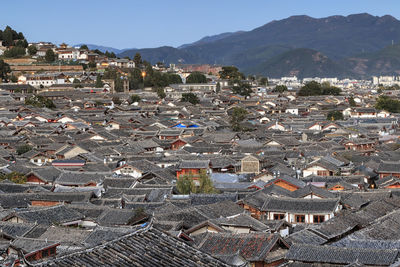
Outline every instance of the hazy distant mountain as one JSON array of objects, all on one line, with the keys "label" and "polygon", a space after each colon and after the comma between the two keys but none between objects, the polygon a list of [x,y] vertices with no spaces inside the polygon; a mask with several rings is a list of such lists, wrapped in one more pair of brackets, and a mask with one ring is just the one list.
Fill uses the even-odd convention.
[{"label": "hazy distant mountain", "polygon": [[[325,76],[323,71],[328,70],[327,75],[332,70],[339,71],[336,65],[340,62],[352,73],[352,68],[357,68],[354,75],[369,75],[372,71],[380,69],[373,67],[373,61],[380,62],[375,59],[368,59],[372,67],[362,67],[360,54],[365,55],[376,53],[375,57],[381,57],[380,50],[394,42],[399,44],[400,38],[400,21],[391,16],[386,15],[381,17],[370,15],[366,13],[346,16],[334,16],[318,19],[305,16],[294,16],[278,21],[273,21],[253,30],[244,32],[226,33],[219,35],[204,38],[192,44],[182,46],[178,48],[166,47],[147,49],[129,49],[119,55],[132,57],[137,52],[143,51],[143,58],[148,59],[153,63],[160,61],[167,63],[203,63],[227,65],[235,65],[242,69],[265,73],[265,70],[273,70],[267,67],[272,58],[277,58],[281,54],[297,48],[308,48],[319,52],[327,57],[327,61],[322,64],[313,76],[320,75]],[[389,65],[387,71],[392,71],[391,68],[396,66],[395,62],[389,63],[389,58],[384,61]],[[295,50],[295,56],[308,50]],[[306,53],[303,57],[308,58],[311,53]],[[330,64],[336,64],[331,67],[323,67]],[[350,57],[357,60],[346,60]],[[293,68],[294,66],[296,61],[291,62]],[[284,66],[277,69],[285,70]],[[278,67],[278,61],[273,64]],[[297,60],[297,64],[302,63]]]},{"label": "hazy distant mountain", "polygon": [[321,76],[330,77],[342,77],[351,75],[351,71],[336,63],[320,52],[311,49],[303,48],[298,48],[278,55],[258,65],[248,69],[246,72],[251,73],[258,74],[274,78],[278,78],[284,76],[296,76],[300,78]]},{"label": "hazy distant mountain", "polygon": [[203,38],[193,43],[187,44],[182,45],[177,48],[180,49],[181,49],[189,47],[195,45],[197,45],[209,43],[225,38],[236,34],[242,33],[244,31],[239,31],[235,32],[229,32],[223,33],[216,35],[203,37]]},{"label": "hazy distant mountain", "polygon": [[165,64],[172,63],[189,63],[198,62],[199,60],[196,55],[192,54],[188,51],[181,50],[176,48],[167,46],[157,48],[139,49],[129,49],[117,55],[120,57],[124,57],[128,56],[132,59],[136,53],[141,53],[142,58],[154,64],[158,62],[164,62]]},{"label": "hazy distant mountain", "polygon": [[[111,47],[103,46],[92,44],[86,44],[90,50],[95,50],[97,49],[103,52],[109,51],[110,52],[115,52],[113,53],[117,54],[121,53],[128,49],[119,49]],[[74,47],[79,47],[84,44],[83,43],[79,44],[74,45]]]}]

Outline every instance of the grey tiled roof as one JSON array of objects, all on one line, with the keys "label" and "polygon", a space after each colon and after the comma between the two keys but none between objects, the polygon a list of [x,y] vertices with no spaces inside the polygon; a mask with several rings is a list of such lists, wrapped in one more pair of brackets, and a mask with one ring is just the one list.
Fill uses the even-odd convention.
[{"label": "grey tiled roof", "polygon": [[108,242],[103,245],[61,257],[42,263],[42,266],[91,266],[142,266],[146,267],[161,266],[167,266],[171,267],[180,266],[200,266],[204,267],[209,266],[217,267],[228,266],[228,265],[217,259],[188,245],[181,241],[159,230],[154,228],[147,230],[140,230]]},{"label": "grey tiled roof", "polygon": [[343,264],[350,264],[356,261],[358,261],[363,264],[370,265],[389,265],[395,262],[398,256],[398,250],[392,249],[381,250],[373,249],[349,248],[326,246],[321,246],[301,244],[296,244],[291,246],[286,256],[286,259],[296,261],[311,263],[320,263]]}]

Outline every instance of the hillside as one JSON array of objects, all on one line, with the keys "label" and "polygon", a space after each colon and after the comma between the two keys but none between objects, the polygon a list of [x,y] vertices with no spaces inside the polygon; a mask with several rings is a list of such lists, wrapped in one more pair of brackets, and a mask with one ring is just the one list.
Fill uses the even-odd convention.
[{"label": "hillside", "polygon": [[370,53],[366,53],[345,59],[342,63],[345,67],[352,70],[356,74],[363,77],[374,75],[400,75],[400,44],[396,44],[394,45],[390,45],[379,51]]},{"label": "hillside", "polygon": [[[394,40],[396,42],[400,41],[400,22],[393,17],[389,16],[378,17],[367,14],[358,14],[346,16],[333,16],[319,19],[306,16],[294,16],[278,21],[273,21],[253,30],[225,35],[215,38],[210,42],[197,42],[172,51],[176,55],[170,58],[179,58],[188,63],[205,63],[232,64],[241,67],[247,64],[236,56],[248,51],[247,56],[251,58],[257,57],[258,51],[255,55],[250,53],[262,47],[267,48],[277,46],[284,46],[298,48],[309,48],[319,51],[333,59],[341,59],[364,52],[373,52],[383,48],[388,45]],[[124,51],[123,56],[133,56],[137,49]],[[260,62],[267,60],[260,55]],[[155,51],[157,53],[158,47],[147,52]]]},{"label": "hillside", "polygon": [[167,64],[172,63],[191,63],[196,62],[196,63],[200,61],[197,56],[188,51],[182,50],[172,47],[166,46],[157,48],[139,49],[131,49],[118,54],[119,57],[124,57],[128,56],[133,58],[136,53],[141,53],[142,58],[154,64],[158,62],[163,62]]},{"label": "hillside", "polygon": [[207,36],[193,43],[185,44],[178,47],[178,49],[181,49],[189,47],[195,45],[197,45],[209,43],[225,38],[226,38],[235,34],[242,33],[242,31],[237,31],[239,32],[230,32],[222,33],[217,35]]},{"label": "hillside", "polygon": [[276,56],[258,65],[244,71],[248,73],[258,74],[274,78],[278,78],[284,76],[296,76],[300,78],[320,76],[331,77],[340,77],[349,76],[352,74],[340,65],[336,63],[320,52],[311,49],[303,48],[297,48]]}]

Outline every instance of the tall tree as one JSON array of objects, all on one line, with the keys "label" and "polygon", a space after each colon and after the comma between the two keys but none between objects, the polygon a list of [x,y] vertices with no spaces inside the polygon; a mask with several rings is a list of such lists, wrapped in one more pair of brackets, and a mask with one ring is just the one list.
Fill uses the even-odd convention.
[{"label": "tall tree", "polygon": [[219,93],[221,90],[221,86],[220,82],[217,82],[216,87],[216,93]]},{"label": "tall tree", "polygon": [[128,78],[129,78],[129,85],[130,89],[138,89],[142,87],[143,85],[143,78],[141,70],[139,68],[135,67],[134,69],[130,71]]},{"label": "tall tree", "polygon": [[356,103],[353,96],[351,96],[348,100],[348,102],[351,107],[355,107],[356,105]]},{"label": "tall tree", "polygon": [[288,90],[287,86],[285,85],[277,85],[273,90],[273,92],[283,93],[284,92]]},{"label": "tall tree", "polygon": [[233,66],[224,66],[223,68],[222,66],[222,71],[219,72],[220,77],[221,79],[236,80],[240,80],[244,79],[244,75],[240,72],[239,73],[239,69]]},{"label": "tall tree", "polygon": [[56,56],[53,50],[52,49],[48,49],[46,52],[45,57],[45,61],[50,63],[55,61],[56,57]]},{"label": "tall tree", "polygon": [[260,80],[260,85],[264,86],[268,85],[268,79],[266,77],[262,77]]},{"label": "tall tree", "polygon": [[252,90],[250,84],[239,81],[237,85],[233,86],[232,90],[234,94],[238,94],[242,96],[250,96],[253,91]]},{"label": "tall tree", "polygon": [[14,41],[13,34],[13,30],[10,28],[12,27],[6,26],[5,30],[3,32],[3,45],[6,46],[12,46],[14,44],[13,39]]},{"label": "tall tree", "polygon": [[140,53],[136,53],[133,59],[134,63],[135,61],[135,66],[138,67],[142,64],[142,58]]},{"label": "tall tree", "polygon": [[191,93],[183,93],[182,96],[181,101],[184,102],[188,102],[194,105],[199,103],[200,102],[198,98],[195,94]]},{"label": "tall tree", "polygon": [[11,67],[10,69],[9,63],[8,65],[7,63],[3,61],[5,60],[0,59],[0,82],[3,81],[7,81],[8,79],[8,73],[12,72],[11,71]]},{"label": "tall tree", "polygon": [[37,51],[37,50],[36,46],[32,45],[31,45],[29,46],[28,47],[28,51],[29,55],[34,56],[32,55],[36,55]]},{"label": "tall tree", "polygon": [[343,113],[337,110],[332,111],[328,112],[327,117],[328,120],[343,120],[344,118]]},{"label": "tall tree", "polygon": [[238,107],[234,107],[232,112],[230,121],[232,129],[235,131],[239,131],[242,130],[240,124],[246,117],[248,113],[244,108]]},{"label": "tall tree", "polygon": [[101,76],[99,73],[96,78],[96,80],[95,87],[97,88],[101,88],[105,85],[104,84],[102,81]]},{"label": "tall tree", "polygon": [[207,79],[205,75],[200,72],[192,72],[186,79],[186,83],[189,84],[203,83],[207,83]]}]

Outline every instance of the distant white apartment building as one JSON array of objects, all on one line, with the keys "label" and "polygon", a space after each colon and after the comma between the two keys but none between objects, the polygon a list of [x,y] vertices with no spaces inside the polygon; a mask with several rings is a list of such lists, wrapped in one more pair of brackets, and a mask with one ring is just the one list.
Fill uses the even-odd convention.
[{"label": "distant white apartment building", "polygon": [[395,84],[400,85],[400,77],[398,76],[382,76],[376,77],[378,76],[373,76],[373,84],[376,85],[390,86],[395,85]]}]

